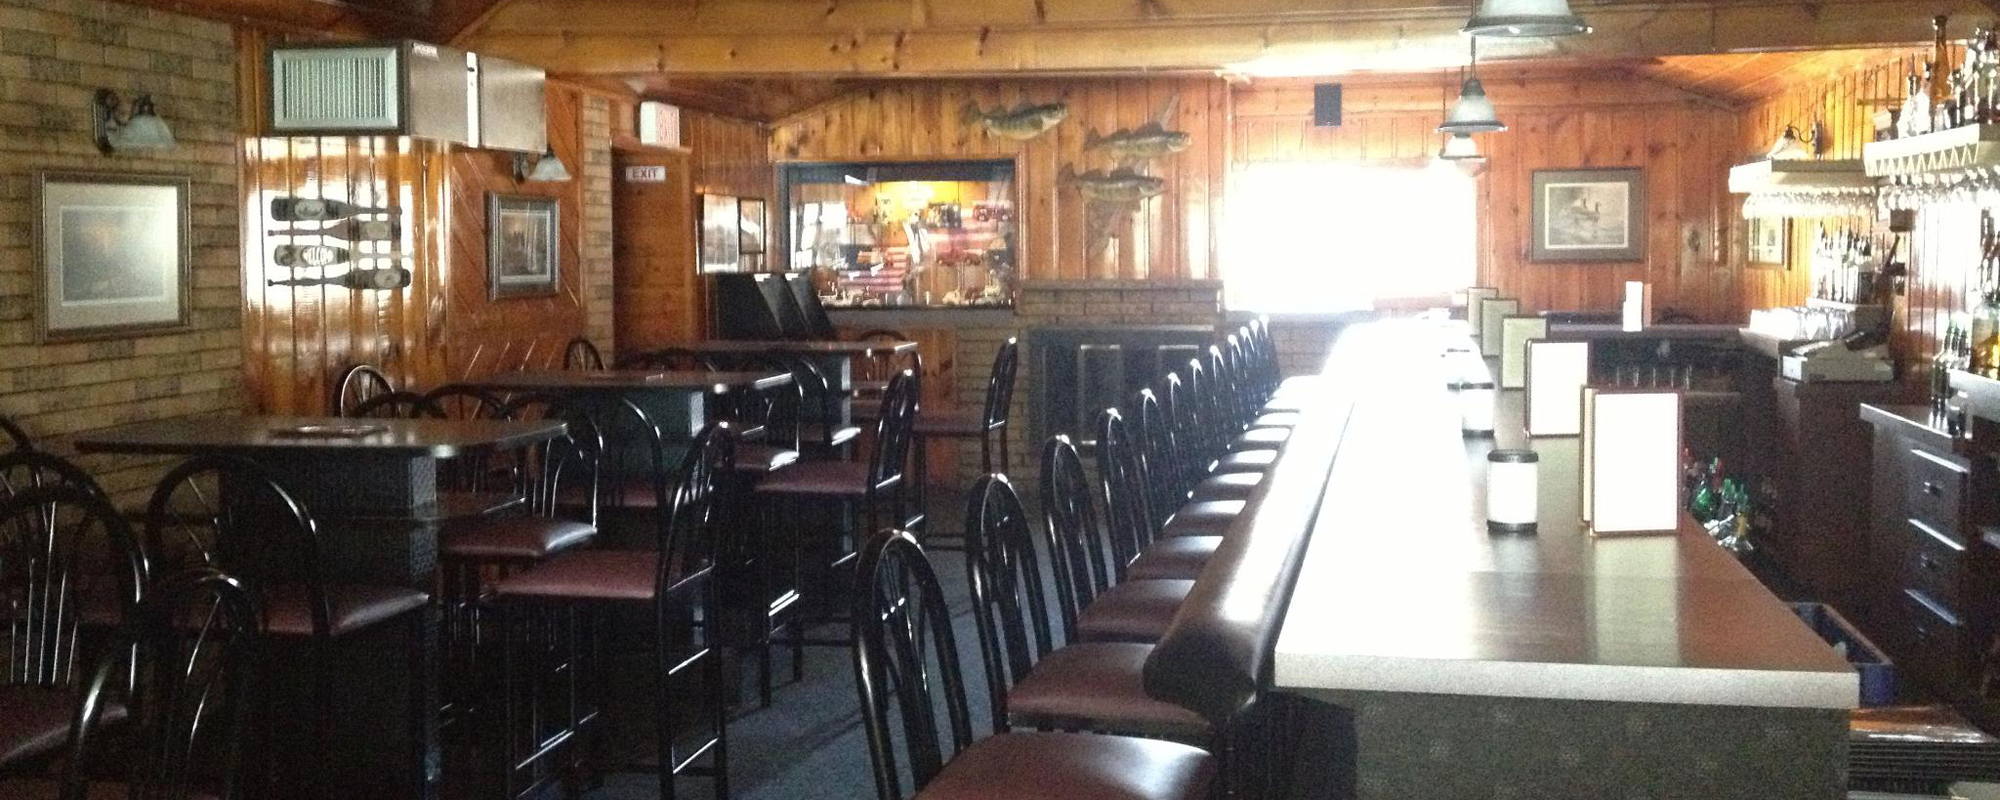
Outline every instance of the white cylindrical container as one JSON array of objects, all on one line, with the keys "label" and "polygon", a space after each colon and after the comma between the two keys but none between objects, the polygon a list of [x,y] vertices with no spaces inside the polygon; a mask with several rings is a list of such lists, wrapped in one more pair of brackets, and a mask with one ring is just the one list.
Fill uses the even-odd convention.
[{"label": "white cylindrical container", "polygon": [[1538,454],[1531,450],[1499,449],[1488,453],[1487,491],[1486,496],[1488,530],[1499,532],[1531,532],[1536,529],[1538,517]]},{"label": "white cylindrical container", "polygon": [[1467,437],[1492,437],[1494,428],[1494,405],[1496,397],[1495,385],[1490,381],[1460,383],[1458,395],[1461,406],[1463,435]]}]

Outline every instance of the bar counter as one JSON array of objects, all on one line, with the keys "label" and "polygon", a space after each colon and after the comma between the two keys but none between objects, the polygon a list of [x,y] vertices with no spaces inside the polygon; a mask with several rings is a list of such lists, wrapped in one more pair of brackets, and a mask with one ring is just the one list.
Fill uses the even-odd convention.
[{"label": "bar counter", "polygon": [[[1464,336],[1461,325],[1405,320],[1350,325],[1335,345],[1311,413],[1349,414],[1274,654],[1273,686],[1338,707],[1351,715],[1356,797],[1624,797],[1840,797],[1846,761],[1847,710],[1857,703],[1858,679],[1852,668],[1689,518],[1671,535],[1592,538],[1579,521],[1579,438],[1526,438],[1521,391],[1500,392],[1492,440],[1461,437],[1459,398],[1445,386],[1448,371],[1487,366],[1471,354],[1440,355]],[[1488,533],[1485,523],[1485,455],[1495,447],[1532,449],[1539,454],[1539,530],[1529,535]]]}]

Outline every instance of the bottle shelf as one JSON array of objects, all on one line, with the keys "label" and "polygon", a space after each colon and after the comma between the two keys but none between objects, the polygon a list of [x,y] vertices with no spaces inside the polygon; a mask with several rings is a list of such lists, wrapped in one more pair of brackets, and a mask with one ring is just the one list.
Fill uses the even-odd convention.
[{"label": "bottle shelf", "polygon": [[1879,178],[1894,178],[1945,175],[2000,168],[2000,125],[1984,124],[1966,126],[1912,137],[1864,144],[1863,160],[1867,176]]}]

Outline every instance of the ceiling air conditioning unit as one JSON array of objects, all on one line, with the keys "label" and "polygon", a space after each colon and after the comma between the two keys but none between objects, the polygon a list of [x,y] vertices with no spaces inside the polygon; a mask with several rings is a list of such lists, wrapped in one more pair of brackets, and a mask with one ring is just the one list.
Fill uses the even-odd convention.
[{"label": "ceiling air conditioning unit", "polygon": [[679,147],[681,143],[681,122],[680,109],[676,106],[658,101],[644,101],[638,104],[637,134],[641,144],[666,147]]},{"label": "ceiling air conditioning unit", "polygon": [[288,46],[273,48],[270,55],[270,132],[277,135],[397,135],[475,146],[480,144],[478,104],[480,89],[478,57],[464,51],[420,42]]}]

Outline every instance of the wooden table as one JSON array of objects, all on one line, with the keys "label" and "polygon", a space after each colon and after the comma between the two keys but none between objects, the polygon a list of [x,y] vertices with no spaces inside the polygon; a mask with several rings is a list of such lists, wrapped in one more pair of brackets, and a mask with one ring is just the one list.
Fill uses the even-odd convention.
[{"label": "wooden table", "polygon": [[758,371],[638,370],[577,371],[545,370],[500,373],[462,382],[481,389],[509,393],[544,392],[588,398],[614,396],[629,399],[642,408],[669,441],[689,441],[708,421],[712,401],[789,384],[794,378],[787,372]]},{"label": "wooden table", "polygon": [[834,423],[844,425],[852,421],[850,398],[855,388],[853,364],[856,359],[889,357],[915,351],[919,345],[913,341],[869,340],[865,341],[821,340],[707,340],[673,345],[671,349],[707,355],[780,355],[801,358],[812,362],[825,377],[831,390],[839,397]]},{"label": "wooden table", "polygon": [[[1858,700],[1854,671],[1744,568],[1689,521],[1672,535],[1593,539],[1579,523],[1579,439],[1527,438],[1523,428],[1521,391],[1498,392],[1495,439],[1462,439],[1458,398],[1446,390],[1440,370],[1409,367],[1440,362],[1441,333],[1421,322],[1384,322],[1350,327],[1336,346],[1328,372],[1350,391],[1352,404],[1274,657],[1274,686],[1345,710],[1352,722],[1354,795],[1361,798],[1682,796],[1708,798],[1843,797],[1847,712]],[[1484,525],[1486,454],[1495,447],[1530,448],[1539,453],[1539,531],[1527,536],[1490,534]],[[1282,459],[1271,480],[1282,480],[1288,467]]]},{"label": "wooden table", "polygon": [[[321,560],[329,581],[404,586],[430,591],[438,558],[439,506],[438,461],[518,448],[563,435],[566,425],[556,421],[302,418],[226,416],[144,422],[81,434],[71,439],[78,452],[164,455],[231,454],[255,460],[266,467],[318,519]],[[335,794],[348,797],[435,798],[442,760],[438,742],[437,619],[434,613],[412,643],[406,626],[388,625],[335,647],[336,725],[328,772],[342,782]],[[308,435],[301,426],[366,428],[361,435]],[[422,669],[410,670],[407,655],[414,647],[427,654]],[[413,681],[425,699],[417,711],[409,707]]]}]

